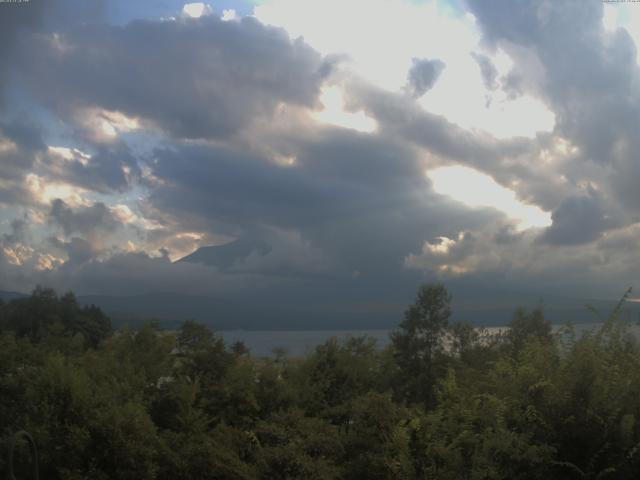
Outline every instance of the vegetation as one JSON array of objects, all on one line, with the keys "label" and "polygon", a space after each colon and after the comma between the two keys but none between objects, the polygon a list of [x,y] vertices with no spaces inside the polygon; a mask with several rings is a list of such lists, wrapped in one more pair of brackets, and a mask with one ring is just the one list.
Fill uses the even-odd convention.
[{"label": "vegetation", "polygon": [[229,345],[203,325],[187,320],[176,333],[162,332],[151,322],[138,330],[124,329],[112,332],[107,318],[96,307],[80,307],[72,293],[59,297],[51,290],[37,288],[30,297],[0,305],[0,430],[6,445],[12,433],[26,428],[38,443],[42,479],[565,479],[636,478],[640,466],[640,345],[618,317],[619,308],[597,330],[578,336],[569,325],[554,333],[541,310],[516,312],[510,330],[501,335],[483,336],[468,325],[450,325],[450,297],[442,285],[422,286],[387,348],[379,349],[369,338],[330,339],[304,358],[289,358],[281,352],[271,358],[253,358],[243,344]]}]

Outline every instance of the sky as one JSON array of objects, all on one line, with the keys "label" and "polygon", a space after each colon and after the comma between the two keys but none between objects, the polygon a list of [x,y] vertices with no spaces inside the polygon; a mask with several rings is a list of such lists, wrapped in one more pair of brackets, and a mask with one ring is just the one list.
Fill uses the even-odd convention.
[{"label": "sky", "polygon": [[[160,292],[299,300],[321,304],[382,305],[413,294],[419,282],[582,296],[617,297],[640,279],[640,136],[636,133],[640,118],[640,4],[590,1],[229,0],[207,3],[135,0],[33,0],[21,3],[0,3],[0,290],[27,291],[40,284],[84,294],[125,295]],[[201,248],[235,241],[247,247],[224,266],[175,261]]]}]

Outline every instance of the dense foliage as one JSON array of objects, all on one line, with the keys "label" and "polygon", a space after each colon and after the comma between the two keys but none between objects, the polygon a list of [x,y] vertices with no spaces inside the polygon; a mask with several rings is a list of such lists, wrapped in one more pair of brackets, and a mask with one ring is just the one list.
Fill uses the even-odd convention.
[{"label": "dense foliage", "polygon": [[450,296],[441,285],[422,287],[387,349],[380,349],[368,338],[331,339],[303,358],[290,358],[280,350],[271,358],[253,358],[242,344],[228,346],[208,328],[187,320],[177,332],[160,331],[154,324],[112,332],[108,320],[97,307],[80,307],[71,293],[58,298],[51,290],[37,288],[30,297],[0,305],[0,427],[5,443],[13,431],[27,429],[39,445],[42,478],[57,479],[553,479],[636,478],[640,468],[640,346],[615,314],[592,332],[577,336],[569,326],[554,333],[541,310],[516,312],[509,331],[488,337],[467,325],[450,325]]}]

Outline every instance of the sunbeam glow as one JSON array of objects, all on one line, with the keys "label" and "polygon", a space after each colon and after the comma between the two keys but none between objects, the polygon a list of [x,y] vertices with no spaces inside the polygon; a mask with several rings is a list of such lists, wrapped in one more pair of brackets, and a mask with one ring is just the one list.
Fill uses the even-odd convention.
[{"label": "sunbeam glow", "polygon": [[462,166],[439,167],[428,171],[427,175],[432,182],[435,191],[440,194],[449,196],[471,207],[489,207],[497,209],[518,222],[518,228],[521,230],[551,226],[551,214],[533,205],[526,204],[517,199],[513,191],[498,184],[493,178],[474,169]]}]

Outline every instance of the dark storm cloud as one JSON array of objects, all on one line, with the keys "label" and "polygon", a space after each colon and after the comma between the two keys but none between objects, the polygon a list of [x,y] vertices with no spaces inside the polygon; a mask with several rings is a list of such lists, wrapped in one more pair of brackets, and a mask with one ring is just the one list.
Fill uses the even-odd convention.
[{"label": "dark storm cloud", "polygon": [[408,81],[407,86],[409,91],[413,97],[420,97],[423,95],[434,86],[441,73],[445,69],[445,65],[441,60],[417,59],[413,59],[413,64],[408,74]]},{"label": "dark storm cloud", "polygon": [[30,0],[21,2],[9,1],[0,2],[0,109],[4,99],[4,89],[15,64],[24,59],[20,57],[26,54],[31,58],[31,54],[22,50],[22,42],[35,32],[52,31],[77,23],[93,23],[104,19],[105,9],[105,0],[94,0],[90,1],[82,0]]},{"label": "dark storm cloud", "polygon": [[[251,223],[263,223],[286,227],[323,223],[336,218],[359,215],[393,201],[393,184],[401,178],[409,185],[418,171],[411,150],[359,134],[348,134],[337,131],[317,142],[301,143],[297,146],[297,163],[290,167],[279,166],[265,158],[242,151],[204,146],[184,146],[157,151],[152,169],[155,176],[166,182],[165,186],[157,186],[149,199],[164,211],[182,209],[219,219],[226,222]],[[419,182],[426,187],[423,177]]]},{"label": "dark storm cloud", "polygon": [[425,238],[434,236],[443,229],[453,236],[463,224],[479,225],[495,214],[488,212],[470,212],[463,207],[433,194],[414,151],[388,139],[381,139],[339,129],[327,129],[324,135],[310,139],[301,138],[293,148],[297,155],[297,162],[291,167],[278,166],[263,158],[232,150],[199,146],[183,146],[170,150],[161,150],[156,153],[153,174],[163,182],[155,187],[149,198],[149,205],[185,230],[218,231],[225,228],[236,235],[248,231],[255,233],[254,225],[271,225],[286,231],[300,232],[302,243],[308,241],[317,254],[345,270],[378,271],[400,270],[406,253],[420,247]]},{"label": "dark storm cloud", "polygon": [[26,242],[28,238],[28,226],[27,222],[23,219],[14,219],[11,223],[11,232],[3,234],[2,237],[3,243],[13,245]]},{"label": "dark storm cloud", "polygon": [[36,153],[43,151],[46,147],[42,139],[40,129],[36,126],[23,119],[18,119],[10,122],[0,122],[0,155],[0,177],[7,180],[14,180],[22,178],[26,172],[30,171],[34,165]]},{"label": "dark storm cloud", "polygon": [[46,148],[41,136],[40,129],[24,119],[17,119],[7,122],[0,122],[0,204],[10,205],[15,204],[31,204],[31,196],[25,185],[25,178],[31,171],[36,161],[36,156]]},{"label": "dark storm cloud", "polygon": [[93,259],[100,251],[91,242],[79,237],[73,237],[68,241],[63,241],[56,237],[49,238],[51,245],[63,251],[67,254],[67,269],[72,265],[77,265],[85,263]]},{"label": "dark storm cloud", "polygon": [[66,116],[70,109],[81,107],[97,107],[144,118],[175,136],[189,138],[226,138],[244,128],[257,116],[268,116],[280,102],[311,106],[315,104],[320,82],[328,72],[320,56],[301,40],[291,41],[283,30],[264,26],[252,18],[244,18],[239,22],[224,22],[214,15],[200,18],[159,21],[137,21],[122,27],[103,25],[78,26],[63,32],[55,39],[50,35],[38,35],[29,46],[29,58],[20,64],[25,82],[44,103]]},{"label": "dark storm cloud", "polygon": [[62,285],[77,292],[122,295],[132,295],[153,292],[175,292],[187,294],[212,294],[220,295],[235,291],[244,291],[251,287],[256,294],[261,288],[280,282],[277,278],[248,274],[228,275],[222,274],[214,268],[190,263],[172,263],[166,256],[152,257],[145,253],[118,253],[105,260],[99,260],[81,255],[82,247],[78,244],[79,255],[76,262],[67,262],[58,270],[39,277],[47,279],[47,284]]},{"label": "dark storm cloud", "polygon": [[11,63],[14,59],[14,48],[19,39],[20,34],[36,26],[39,22],[44,5],[43,1],[33,0],[35,1],[22,3],[8,2],[0,2],[0,108],[2,108],[4,89]]},{"label": "dark storm cloud", "polygon": [[562,245],[577,245],[587,243],[597,239],[603,232],[611,228],[620,226],[620,220],[607,212],[607,208],[603,201],[594,191],[591,194],[577,197],[570,197],[564,200],[552,214],[553,224],[546,230],[541,239],[551,244]]},{"label": "dark storm cloud", "polygon": [[67,236],[74,233],[87,234],[91,234],[97,231],[109,232],[114,230],[121,224],[105,204],[98,202],[90,206],[82,206],[73,208],[68,205],[61,199],[57,199],[52,202],[49,217],[53,223],[61,228]]}]

